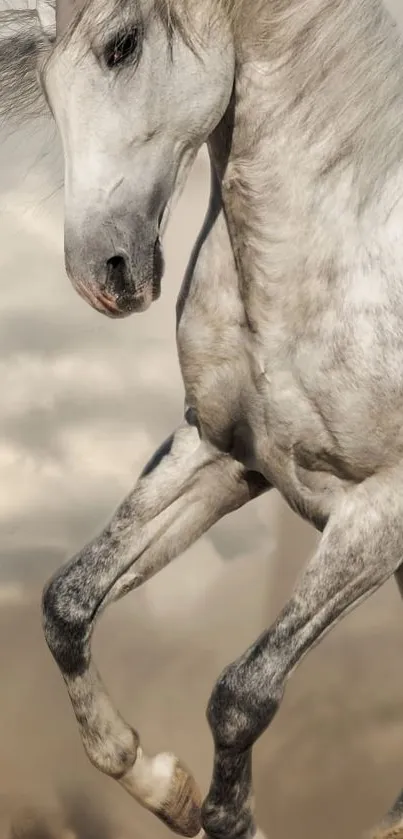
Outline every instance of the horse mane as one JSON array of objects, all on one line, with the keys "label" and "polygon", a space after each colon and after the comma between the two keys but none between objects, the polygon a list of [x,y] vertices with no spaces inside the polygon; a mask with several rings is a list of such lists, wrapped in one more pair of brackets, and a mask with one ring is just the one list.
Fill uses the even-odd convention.
[{"label": "horse mane", "polygon": [[35,10],[10,9],[0,12],[0,125],[19,123],[33,118],[42,117],[48,113],[37,75],[38,59],[41,53],[48,49],[48,45],[42,35]]}]

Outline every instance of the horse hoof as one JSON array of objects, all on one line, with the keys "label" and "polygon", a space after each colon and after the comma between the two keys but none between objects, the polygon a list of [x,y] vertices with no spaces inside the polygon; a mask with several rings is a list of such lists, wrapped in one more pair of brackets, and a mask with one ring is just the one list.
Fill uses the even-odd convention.
[{"label": "horse hoof", "polygon": [[370,835],[369,839],[403,839],[403,819],[398,822],[381,825],[375,832]]},{"label": "horse hoof", "polygon": [[201,808],[202,800],[200,791],[194,778],[183,764],[177,759],[167,796],[162,806],[155,810],[155,814],[174,832],[186,837],[194,837],[201,831]]},{"label": "horse hoof", "polygon": [[201,830],[201,794],[193,777],[187,769],[173,753],[161,753],[151,758],[147,756],[139,745],[137,750],[136,759],[130,770],[118,779],[121,785],[143,806],[159,818],[174,832],[187,837],[195,837]]}]

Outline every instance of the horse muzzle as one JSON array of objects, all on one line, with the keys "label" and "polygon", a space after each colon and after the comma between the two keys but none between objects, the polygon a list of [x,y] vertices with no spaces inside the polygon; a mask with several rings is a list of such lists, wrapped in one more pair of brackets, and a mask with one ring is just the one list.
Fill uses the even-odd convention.
[{"label": "horse muzzle", "polygon": [[97,311],[111,318],[123,318],[133,313],[146,311],[154,301],[159,298],[164,267],[164,262],[160,237],[154,235],[152,240],[143,238],[132,248],[110,248],[108,253],[104,246],[95,248],[90,243],[80,242],[78,246],[73,244],[66,234],[65,243],[65,258],[66,272],[74,287],[81,297]]}]

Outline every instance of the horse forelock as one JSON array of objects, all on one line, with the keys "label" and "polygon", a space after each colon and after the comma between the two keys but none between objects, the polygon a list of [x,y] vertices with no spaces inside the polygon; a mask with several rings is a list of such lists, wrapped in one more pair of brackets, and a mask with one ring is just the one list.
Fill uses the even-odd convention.
[{"label": "horse forelock", "polygon": [[[214,17],[218,10],[222,11],[231,18],[244,6],[245,0],[154,0],[153,9],[163,24],[169,36],[177,34],[185,40],[189,46],[195,46],[197,36],[193,12],[194,8],[202,6],[206,13],[206,21]],[[107,25],[122,12],[127,12],[129,4],[128,0],[103,0],[102,6],[92,0],[56,0],[56,33],[58,39],[73,32],[87,7],[94,6],[94,12],[90,26],[94,31]]]},{"label": "horse forelock", "polygon": [[85,4],[85,0],[56,0],[56,34],[58,38],[62,37],[66,32],[76,16],[83,9]]},{"label": "horse forelock", "polygon": [[[255,0],[254,15],[250,16],[250,0],[152,0],[152,8],[163,24],[170,40],[174,35],[178,35],[196,52],[204,33],[200,31],[200,19],[205,18],[205,34],[208,39],[211,32],[210,23],[224,17],[232,29],[235,41],[244,45],[249,44],[257,48],[262,44],[267,42],[268,34],[274,19],[288,14],[290,0]],[[135,4],[135,0],[102,0],[102,3],[94,0],[56,0],[56,32],[58,40],[67,37],[67,41],[88,8],[89,12],[86,29],[90,35],[96,34],[102,37],[102,30],[108,30],[115,19],[122,15],[127,18],[127,13]]]}]

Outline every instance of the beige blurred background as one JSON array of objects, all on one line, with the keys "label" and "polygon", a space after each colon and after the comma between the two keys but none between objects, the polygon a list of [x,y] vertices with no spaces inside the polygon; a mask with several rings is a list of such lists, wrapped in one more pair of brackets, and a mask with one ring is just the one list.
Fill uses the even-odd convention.
[{"label": "beige blurred background", "polygon": [[[91,310],[75,295],[64,273],[62,169],[59,144],[52,125],[36,123],[17,133],[3,132],[0,137],[0,721],[0,839],[51,839],[45,821],[54,817],[71,827],[78,839],[162,839],[170,833],[107,778],[98,775],[85,758],[61,678],[45,646],[40,625],[40,591],[48,575],[101,528],[134,481],[147,458],[181,418],[183,395],[175,348],[175,300],[186,262],[207,205],[208,169],[204,152],[199,158],[170,226],[166,246],[167,269],[161,299],[147,314],[112,323]],[[175,749],[190,765],[205,792],[210,779],[212,748],[204,711],[214,681],[223,666],[240,653],[271,622],[290,591],[297,572],[314,548],[316,536],[274,493],[224,520],[157,578],[110,609],[102,620],[94,642],[98,663],[120,709],[140,731],[147,750]],[[255,751],[255,780],[259,820],[270,839],[355,839],[383,814],[403,784],[403,608],[393,581],[346,620],[305,661],[290,682],[282,709]],[[44,816],[44,822],[23,831],[18,825],[31,809]],[[403,0],[392,4],[403,24]]]}]

